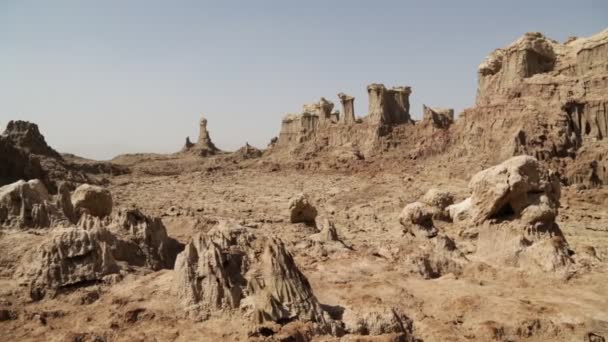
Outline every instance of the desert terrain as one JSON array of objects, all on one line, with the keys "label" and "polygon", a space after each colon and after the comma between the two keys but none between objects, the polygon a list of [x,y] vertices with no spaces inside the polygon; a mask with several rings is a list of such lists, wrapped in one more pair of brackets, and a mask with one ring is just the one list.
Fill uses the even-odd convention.
[{"label": "desert terrain", "polygon": [[539,33],[528,33],[510,45],[492,52],[478,67],[479,90],[475,106],[457,115],[450,109],[423,107],[423,120],[412,120],[408,97],[415,96],[415,85],[389,88],[377,83],[368,85],[369,105],[366,116],[356,117],[352,97],[339,92],[340,112],[326,97],[303,107],[300,113],[286,115],[279,133],[264,150],[247,145],[232,153],[215,147],[205,117],[199,122],[200,136],[173,154],[128,154],[106,161],[94,161],[55,151],[43,138],[44,128],[25,121],[11,121],[0,139],[0,341],[605,341],[608,333],[608,30],[592,36],[559,43]]}]

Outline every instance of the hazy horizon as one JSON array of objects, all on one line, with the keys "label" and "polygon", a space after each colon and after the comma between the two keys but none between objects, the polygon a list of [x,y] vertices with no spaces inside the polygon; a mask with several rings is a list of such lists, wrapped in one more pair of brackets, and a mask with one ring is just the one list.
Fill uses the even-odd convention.
[{"label": "hazy horizon", "polygon": [[9,120],[28,120],[38,124],[48,143],[59,151],[96,159],[108,159],[122,153],[175,152],[181,148],[187,136],[196,141],[200,116],[206,116],[212,140],[221,149],[234,150],[247,143],[264,148],[271,138],[278,135],[282,116],[299,112],[303,104],[316,101],[323,95],[341,109],[336,94],[342,92],[355,96],[355,113],[361,117],[367,112],[366,84],[383,82],[386,86],[409,85],[414,90],[410,98],[414,118],[420,118],[422,105],[454,108],[457,113],[474,104],[477,80],[476,68],[492,50],[505,46],[529,31],[540,31],[550,38],[563,42],[569,36],[589,36],[608,28],[608,1],[493,1],[439,2],[368,1],[298,2],[274,1],[245,2],[225,1],[220,4],[202,1],[107,1],[91,4],[80,1],[24,1],[0,0],[0,125],[4,128]]}]

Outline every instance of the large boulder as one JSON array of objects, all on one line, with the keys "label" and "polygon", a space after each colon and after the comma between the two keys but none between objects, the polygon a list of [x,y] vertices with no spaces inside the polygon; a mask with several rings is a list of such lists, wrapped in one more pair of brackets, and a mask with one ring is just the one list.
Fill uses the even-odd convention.
[{"label": "large boulder", "polygon": [[325,314],[316,298],[306,277],[300,272],[291,255],[280,240],[256,234],[242,226],[221,223],[206,234],[197,234],[177,257],[175,269],[175,281],[177,293],[185,308],[190,315],[199,319],[205,319],[212,315],[224,312],[241,312],[254,323],[272,322],[284,324],[295,319],[317,323],[322,326],[326,323]]},{"label": "large boulder", "polygon": [[113,205],[112,196],[109,190],[101,187],[87,184],[82,184],[76,189],[72,195],[72,204],[76,215],[79,216],[85,213],[97,217],[103,217],[111,214]]},{"label": "large boulder", "polygon": [[525,217],[527,222],[532,223],[538,220],[549,223],[554,222],[559,204],[560,190],[559,180],[548,171],[541,167],[535,158],[523,155],[512,158],[500,164],[482,171],[474,175],[469,184],[471,192],[471,218],[476,223],[480,223],[488,219],[502,219],[512,217]]},{"label": "large boulder", "polygon": [[573,263],[567,241],[556,222],[560,196],[560,187],[557,178],[549,171],[542,167],[535,158],[528,156],[516,156],[500,164],[482,171],[473,176],[469,184],[471,195],[467,200],[447,208],[455,222],[463,222],[472,226],[470,228],[477,231],[476,252],[477,257],[489,263],[519,267],[525,267],[529,270],[555,271],[566,270]]},{"label": "large boulder", "polygon": [[301,193],[293,197],[289,202],[289,214],[291,223],[301,223],[314,224],[318,213],[316,208],[311,204],[309,199],[306,194]]}]

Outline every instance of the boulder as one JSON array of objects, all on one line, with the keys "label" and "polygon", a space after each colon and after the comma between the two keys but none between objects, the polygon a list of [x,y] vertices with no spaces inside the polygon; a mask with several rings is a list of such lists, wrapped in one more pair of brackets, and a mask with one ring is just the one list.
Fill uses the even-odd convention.
[{"label": "boulder", "polygon": [[242,313],[254,323],[272,322],[284,324],[293,320],[309,321],[324,325],[326,321],[325,314],[316,298],[306,277],[300,272],[291,255],[279,239],[259,235],[244,227],[222,222],[206,234],[197,234],[187,245],[184,251],[178,255],[175,268],[175,285],[178,296],[188,313],[197,319],[206,319],[212,315],[227,311]]},{"label": "boulder", "polygon": [[402,225],[407,228],[412,226],[416,228],[418,232],[422,233],[422,235],[430,238],[436,236],[437,232],[438,232],[433,223],[433,216],[437,214],[437,209],[421,202],[414,202],[406,205],[399,216],[399,220]]},{"label": "boulder", "polygon": [[488,219],[500,219],[525,216],[529,223],[539,220],[549,223],[553,222],[557,214],[557,209],[559,205],[560,189],[559,179],[541,167],[535,158],[528,156],[516,156],[500,164],[482,171],[474,175],[468,185],[471,192],[471,218],[476,223],[480,223]]},{"label": "boulder", "polygon": [[482,171],[473,176],[469,184],[471,192],[469,215],[479,231],[476,254],[487,262],[502,265],[525,267],[529,270],[554,271],[566,270],[573,263],[567,242],[561,230],[555,221],[558,213],[560,194],[559,182],[553,174],[541,166],[535,158],[527,156],[516,156],[498,165]]},{"label": "boulder", "polygon": [[432,188],[427,191],[419,201],[423,203],[436,208],[442,211],[444,211],[446,208],[454,203],[454,195],[447,191],[443,191],[438,189]]},{"label": "boulder", "polygon": [[290,223],[299,223],[314,224],[318,213],[316,208],[311,204],[307,194],[301,193],[290,199],[288,207],[290,218]]},{"label": "boulder", "polygon": [[108,190],[101,187],[87,184],[82,184],[73,192],[71,199],[74,210],[76,215],[79,216],[86,213],[96,217],[102,217],[110,215],[112,211],[113,202],[111,193]]}]

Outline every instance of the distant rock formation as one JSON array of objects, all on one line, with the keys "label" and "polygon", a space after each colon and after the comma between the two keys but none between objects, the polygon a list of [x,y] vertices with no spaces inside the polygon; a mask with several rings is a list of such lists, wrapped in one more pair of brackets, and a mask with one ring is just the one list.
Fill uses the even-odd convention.
[{"label": "distant rock formation", "polygon": [[411,122],[409,97],[411,93],[411,87],[394,87],[388,90],[383,84],[373,84],[368,86],[369,104],[369,114],[360,120],[356,119],[354,107],[354,97],[341,93],[337,94],[342,106],[342,110],[339,114],[332,111],[334,104],[325,98],[321,98],[318,102],[304,105],[302,111],[298,114],[288,114],[282,121],[281,129],[277,142],[272,144],[272,153],[278,153],[285,152],[297,158],[329,148],[342,148],[346,146],[353,147],[364,154],[368,154],[378,147],[379,140],[395,126]]},{"label": "distant rock formation", "polygon": [[204,157],[217,154],[220,150],[214,145],[210,137],[207,127],[207,118],[202,117],[199,124],[199,136],[197,141],[194,145],[187,136],[184,148],[183,146],[182,151],[183,152],[193,153]]},{"label": "distant rock formation", "polygon": [[45,138],[40,132],[38,127],[35,123],[31,123],[26,121],[17,120],[15,121],[10,121],[7,126],[5,131],[2,135],[10,140],[18,147],[29,153],[46,156],[58,159],[62,159],[61,155],[47,144]]},{"label": "distant rock formation", "polygon": [[23,180],[39,179],[43,182],[50,192],[55,193],[58,189],[60,183],[68,183],[74,186],[84,183],[98,184],[104,181],[95,175],[101,174],[122,174],[127,173],[129,169],[107,162],[94,162],[78,158],[72,155],[64,156],[59,153],[48,145],[44,137],[40,132],[36,124],[24,121],[10,121],[0,139],[0,186]]}]

